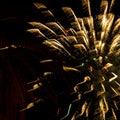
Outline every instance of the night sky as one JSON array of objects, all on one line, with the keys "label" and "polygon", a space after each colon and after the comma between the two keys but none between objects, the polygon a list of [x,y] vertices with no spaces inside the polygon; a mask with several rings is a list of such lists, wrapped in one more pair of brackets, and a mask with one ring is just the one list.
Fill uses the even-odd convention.
[{"label": "night sky", "polygon": [[[21,25],[23,23],[30,20],[30,18],[35,17],[34,11],[33,2],[40,2],[44,4],[54,13],[55,17],[62,21],[59,22],[63,22],[64,25],[66,25],[65,21],[63,16],[61,16],[60,10],[62,6],[70,6],[74,11],[78,18],[79,17],[84,17],[85,15],[82,10],[81,1],[82,0],[17,0],[15,1],[11,0],[9,1],[5,0],[0,3],[0,30],[5,30],[5,32],[11,34],[10,31],[12,32],[12,31],[14,32],[19,29],[23,29]],[[93,16],[99,13],[99,9],[100,1],[102,0],[90,0],[91,9],[92,13]],[[116,17],[120,17],[120,0],[116,0],[115,4],[112,11],[116,16]],[[14,35],[16,34],[15,32]],[[19,31],[18,32],[19,34]]]},{"label": "night sky", "polygon": [[[32,9],[32,3],[35,2],[41,2],[47,5],[48,8],[53,9],[58,9],[62,6],[68,6],[72,7],[75,12],[78,16],[82,14],[81,11],[81,0],[15,0],[17,1],[9,0],[10,1],[5,0],[1,2],[0,3],[0,20],[7,17],[12,17],[21,16],[27,14],[29,14]],[[95,14],[95,12],[99,11],[99,5],[101,0],[90,0],[92,11],[93,14]],[[116,15],[120,15],[120,0],[116,0],[115,3],[115,7],[114,5],[113,11]],[[108,0],[110,1],[112,0]]]}]

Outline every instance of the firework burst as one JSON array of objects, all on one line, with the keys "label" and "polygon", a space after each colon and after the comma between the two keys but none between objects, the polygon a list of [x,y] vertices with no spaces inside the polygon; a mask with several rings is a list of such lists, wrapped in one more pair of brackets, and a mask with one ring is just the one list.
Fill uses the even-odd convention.
[{"label": "firework burst", "polygon": [[110,2],[106,0],[101,0],[99,14],[92,16],[90,4],[90,0],[81,0],[82,8],[87,17],[78,17],[73,10],[69,7],[62,7],[61,12],[64,16],[69,24],[69,28],[63,25],[44,4],[38,3],[34,3],[34,5],[37,9],[39,15],[36,17],[40,18],[41,22],[37,21],[32,21],[28,22],[27,32],[29,43],[25,44],[25,47],[41,53],[43,57],[40,57],[40,64],[43,70],[41,70],[40,79],[41,82],[48,90],[49,97],[57,107],[56,117],[61,120],[67,119],[76,120],[90,119],[93,120],[114,120],[118,119],[118,116],[120,104],[120,95],[119,88],[120,90],[119,71],[119,60],[120,48],[119,50],[120,42],[120,33],[119,35],[120,27],[120,18],[116,19],[114,14],[112,12],[112,8],[114,4],[114,0]]}]

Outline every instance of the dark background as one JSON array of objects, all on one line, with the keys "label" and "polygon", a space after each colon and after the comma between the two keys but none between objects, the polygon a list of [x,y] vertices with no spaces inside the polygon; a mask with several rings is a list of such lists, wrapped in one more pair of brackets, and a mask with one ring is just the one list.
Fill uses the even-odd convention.
[{"label": "dark background", "polygon": [[[35,17],[34,11],[33,2],[40,2],[44,4],[57,16],[54,17],[60,18],[60,19],[64,24],[65,20],[61,16],[59,13],[59,9],[63,6],[68,6],[72,7],[72,8],[77,16],[82,17],[85,15],[82,11],[81,2],[81,0],[15,0],[17,1],[9,0],[10,1],[5,0],[1,2],[0,3],[0,39],[1,37],[1,32],[5,33],[4,37],[5,36],[8,37],[10,39],[22,39],[22,33],[23,27],[24,25],[22,24],[28,21],[33,17]],[[100,1],[102,0],[90,0],[91,9],[92,13],[93,16],[99,13],[99,9]],[[118,18],[120,15],[120,0],[116,0],[115,3],[114,7],[113,7],[112,11]],[[109,0],[110,3],[111,0]]]},{"label": "dark background", "polygon": [[[72,7],[75,12],[78,16],[81,15],[81,0],[15,0],[17,1],[9,0],[10,1],[5,0],[1,2],[0,3],[0,22],[3,21],[7,20],[7,19],[11,20],[12,19],[18,18],[25,19],[23,18],[22,17],[28,14],[31,14],[31,12],[33,8],[32,3],[35,2],[40,2],[46,4],[48,8],[53,10],[54,9],[58,9],[63,6],[68,6]],[[95,12],[99,11],[99,5],[101,0],[90,0],[91,5],[92,13],[95,14]],[[120,0],[116,0],[115,3],[113,10],[114,13],[119,16],[120,14]],[[112,0],[108,0],[109,2]]]}]

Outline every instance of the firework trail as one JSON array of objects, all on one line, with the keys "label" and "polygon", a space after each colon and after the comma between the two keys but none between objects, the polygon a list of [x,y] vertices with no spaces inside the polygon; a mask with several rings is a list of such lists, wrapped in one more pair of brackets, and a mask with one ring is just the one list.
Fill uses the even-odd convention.
[{"label": "firework trail", "polygon": [[[69,28],[63,25],[45,5],[41,3],[34,3],[34,5],[37,9],[41,19],[41,21],[31,21],[27,23],[27,35],[31,38],[25,46],[25,47],[37,52],[42,51],[42,58],[40,58],[40,64],[43,69],[40,75],[40,80],[47,89],[49,96],[57,107],[57,111],[56,115],[58,119],[62,120],[66,119],[75,120],[81,119],[80,120],[86,119],[87,120],[117,120],[118,116],[120,104],[120,79],[119,72],[120,64],[119,66],[120,52],[120,33],[120,18],[116,19],[114,13],[113,15],[112,10],[115,0],[111,0],[109,3],[107,0],[102,0],[100,4],[100,8],[99,13],[94,16],[92,14],[89,0],[81,0],[82,7],[83,13],[88,16],[82,17],[78,17],[75,13],[72,8],[66,6],[61,8],[62,13],[66,18],[69,24]],[[36,90],[39,86],[35,85]],[[29,106],[34,106],[33,104],[29,104]],[[37,44],[34,46],[34,42]],[[53,83],[54,85],[49,84]]]}]

